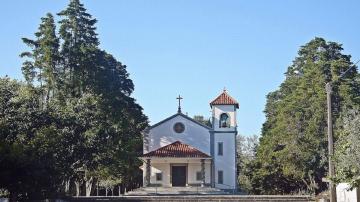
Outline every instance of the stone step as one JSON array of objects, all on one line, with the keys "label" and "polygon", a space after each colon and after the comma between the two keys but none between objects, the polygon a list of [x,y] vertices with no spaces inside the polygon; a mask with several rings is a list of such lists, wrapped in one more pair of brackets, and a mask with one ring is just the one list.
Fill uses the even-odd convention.
[{"label": "stone step", "polygon": [[307,202],[314,201],[311,196],[297,196],[275,195],[253,195],[255,196],[249,195],[176,195],[172,196],[128,196],[106,197],[73,197],[67,201],[87,201],[91,202],[100,201],[114,202],[118,201],[149,202],[157,201],[166,202],[197,202],[201,201],[216,202],[214,201],[221,202],[225,202],[229,201],[233,202],[237,201],[242,202],[283,202],[287,201],[292,202]]},{"label": "stone step", "polygon": [[176,195],[180,194],[195,195],[205,195],[203,194],[212,195],[226,194],[228,193],[224,191],[216,188],[206,187],[174,187],[170,188],[162,187],[145,187],[147,188],[142,187],[144,188],[139,188],[135,190],[128,192],[126,195],[154,195]]}]

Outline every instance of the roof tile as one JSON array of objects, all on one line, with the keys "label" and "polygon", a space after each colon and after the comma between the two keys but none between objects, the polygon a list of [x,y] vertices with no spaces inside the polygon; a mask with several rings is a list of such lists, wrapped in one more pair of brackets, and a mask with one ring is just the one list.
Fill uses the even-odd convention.
[{"label": "roof tile", "polygon": [[147,153],[142,156],[145,157],[167,157],[186,158],[210,158],[210,156],[200,151],[195,148],[183,143],[179,141],[177,141],[170,144],[153,151]]},{"label": "roof tile", "polygon": [[233,98],[228,94],[226,90],[224,90],[220,95],[211,102],[210,101],[210,106],[215,105],[235,105],[238,109],[239,107],[239,103]]}]

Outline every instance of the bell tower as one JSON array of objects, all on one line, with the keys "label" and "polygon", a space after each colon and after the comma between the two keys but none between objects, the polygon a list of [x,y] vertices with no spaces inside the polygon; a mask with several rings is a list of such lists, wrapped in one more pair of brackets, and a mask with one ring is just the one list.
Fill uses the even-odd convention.
[{"label": "bell tower", "polygon": [[212,174],[212,186],[222,189],[226,189],[230,190],[237,189],[237,181],[236,158],[236,140],[237,130],[236,111],[239,107],[239,103],[235,99],[230,96],[225,89],[221,94],[210,103],[210,107],[212,108],[212,120],[213,130],[210,134],[211,155],[213,159]]}]

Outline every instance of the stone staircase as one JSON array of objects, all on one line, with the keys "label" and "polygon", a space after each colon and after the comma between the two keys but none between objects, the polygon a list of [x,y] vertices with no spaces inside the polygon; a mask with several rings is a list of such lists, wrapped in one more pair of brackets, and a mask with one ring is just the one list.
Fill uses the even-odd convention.
[{"label": "stone staircase", "polygon": [[281,195],[283,196],[277,195],[258,195],[254,196],[250,195],[233,195],[227,194],[229,195],[170,195],[164,196],[166,195],[148,196],[133,196],[129,195],[127,196],[105,197],[73,197],[68,199],[62,200],[66,202],[69,201],[80,201],[97,202],[101,201],[112,202],[121,202],[125,201],[138,202],[153,202],[157,201],[164,202],[198,202],[202,201],[211,202],[236,202],[234,201],[243,202],[307,202],[314,201],[313,197],[307,196],[289,196]]},{"label": "stone staircase", "polygon": [[101,201],[112,202],[120,202],[124,201],[139,202],[153,202],[157,201],[164,202],[198,202],[202,201],[211,202],[233,202],[237,201],[242,202],[305,202],[314,201],[313,197],[306,195],[297,195],[299,196],[291,195],[243,195],[240,193],[232,193],[221,190],[216,188],[206,187],[173,187],[169,188],[163,187],[143,187],[129,192],[125,195],[121,196],[111,196],[105,197],[106,196],[77,197],[72,197],[63,201],[82,201],[97,202]]},{"label": "stone staircase", "polygon": [[229,193],[216,188],[206,187],[173,187],[169,188],[163,187],[143,187],[129,192],[125,195],[134,196],[139,196],[160,195],[224,195]]}]

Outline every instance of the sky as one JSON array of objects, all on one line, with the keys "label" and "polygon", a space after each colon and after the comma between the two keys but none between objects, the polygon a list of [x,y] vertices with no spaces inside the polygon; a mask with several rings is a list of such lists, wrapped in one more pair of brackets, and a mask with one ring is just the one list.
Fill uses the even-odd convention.
[{"label": "sky", "polygon": [[[264,110],[267,94],[277,89],[284,79],[284,73],[295,57],[299,48],[315,37],[320,37],[343,44],[344,54],[351,54],[353,62],[360,60],[360,1],[304,0],[300,1],[262,0],[174,0],[82,0],[89,12],[98,20],[97,29],[101,43],[100,47],[113,55],[126,66],[135,85],[133,96],[144,109],[144,113],[149,117],[150,124],[154,124],[177,112],[177,97],[180,93],[183,98],[182,111],[190,116],[198,115],[211,116],[209,102],[219,95],[225,87],[230,95],[238,100],[240,106],[237,117],[239,133],[245,135],[260,135],[262,125],[265,120]],[[48,12],[55,14],[62,10],[68,4],[68,0],[1,0],[0,5],[0,45],[0,77],[7,75],[12,78],[22,80],[21,66],[22,60],[17,56],[28,48],[20,41],[22,37],[32,38],[38,27],[41,18]]]}]

